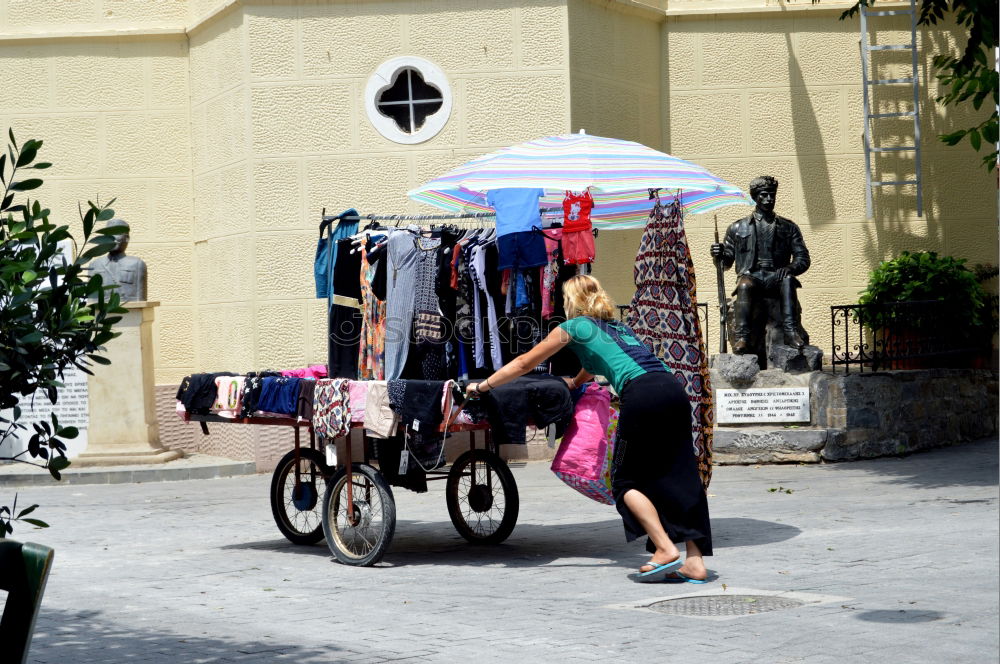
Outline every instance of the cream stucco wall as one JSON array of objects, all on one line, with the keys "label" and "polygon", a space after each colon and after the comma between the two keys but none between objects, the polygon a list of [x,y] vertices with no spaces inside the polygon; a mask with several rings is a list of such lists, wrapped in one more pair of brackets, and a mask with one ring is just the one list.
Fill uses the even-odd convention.
[{"label": "cream stucco wall", "polygon": [[[935,135],[967,124],[969,115],[936,106],[937,85],[930,62],[935,52],[956,42],[954,34],[946,29],[922,30],[918,36],[920,60],[924,217],[917,217],[914,187],[875,190],[875,219],[866,219],[864,192],[863,119],[858,21],[837,21],[840,11],[818,5],[804,11],[669,17],[663,28],[663,70],[664,142],[669,152],[704,164],[729,181],[745,186],[756,175],[768,173],[780,179],[777,211],[800,224],[814,263],[804,276],[801,294],[805,324],[819,346],[829,347],[829,305],[855,303],[874,265],[905,250],[934,250],[979,262],[997,262],[997,202],[995,177],[979,167],[979,157],[968,147],[948,148]],[[686,225],[698,268],[701,300],[717,304],[714,269],[707,258],[712,236],[711,215],[692,215]],[[912,140],[912,123],[881,120],[876,145],[889,146]],[[908,23],[898,21],[872,33],[876,44],[909,42]],[[881,158],[888,179],[907,179],[912,173],[912,153],[901,153],[894,161]],[[898,109],[909,88],[881,88],[876,103],[880,110]],[[882,54],[879,77],[904,76],[899,54]],[[735,209],[719,211],[720,229],[741,215]]]},{"label": "cream stucco wall", "polygon": [[[99,3],[72,3],[23,3],[11,0],[2,6],[8,21],[0,31],[0,124],[12,127],[19,142],[33,137],[45,141],[39,158],[55,164],[44,173],[45,185],[31,194],[52,210],[52,220],[79,229],[78,203],[116,198],[115,211],[132,225],[132,239],[127,253],[143,258],[149,267],[148,299],[161,301],[154,327],[157,378],[169,381],[193,368],[192,307],[191,183],[188,84],[188,46],[183,34],[88,38],[30,35],[43,22],[60,23],[59,28],[77,29],[76,20],[95,20],[92,11]],[[27,12],[28,5],[41,8],[39,12]],[[60,35],[58,28],[46,34]],[[107,2],[108,8],[121,3]]]},{"label": "cream stucco wall", "polygon": [[[776,3],[736,1],[721,5],[693,0],[669,3],[661,23],[644,12],[648,27],[630,29],[637,49],[654,23],[660,38],[659,61],[663,150],[704,165],[729,181],[745,187],[755,175],[771,174],[779,178],[778,212],[801,225],[814,265],[801,279],[805,324],[818,346],[829,347],[829,305],[855,302],[874,265],[905,250],[933,250],[978,262],[998,263],[996,178],[978,166],[979,158],[968,146],[949,148],[936,139],[937,134],[970,125],[970,113],[942,108],[934,103],[938,87],[930,65],[933,54],[957,42],[953,28],[924,29],[919,32],[924,217],[917,217],[914,187],[876,190],[874,220],[866,219],[865,202],[859,22],[837,20],[845,4],[781,6]],[[594,104],[589,89],[595,76],[576,67],[589,55],[585,49],[602,38],[613,45],[624,18],[612,5],[582,1],[570,4],[571,78],[574,120],[603,112],[607,135],[633,139],[628,130],[615,129],[616,113],[628,113],[611,93],[603,106]],[[595,271],[620,303],[627,303],[633,291],[630,268],[640,232],[602,233]],[[699,300],[717,306],[715,271],[707,253],[713,238],[713,215],[689,215],[685,223],[699,278]],[[912,121],[880,121],[877,144],[884,147],[912,143]],[[873,43],[903,43],[909,40],[908,18],[885,19],[872,34]],[[912,179],[912,152],[878,160],[886,179]],[[874,102],[879,110],[907,110],[908,87],[880,88]],[[879,77],[903,77],[908,73],[908,55],[880,54]],[[615,72],[605,79],[626,81],[639,66],[618,66],[610,54],[591,65]],[[720,231],[744,213],[738,207],[718,210]],[[716,318],[710,315],[713,350],[718,342]]]},{"label": "cream stucco wall", "polygon": [[[405,196],[407,190],[481,153],[540,135],[565,132],[569,127],[565,8],[560,1],[516,2],[512,0],[412,2],[243,3],[203,21],[191,34],[192,143],[194,156],[196,367],[203,369],[222,367],[238,371],[325,362],[325,302],[314,299],[312,265],[321,211],[338,212],[353,206],[363,213],[402,213],[419,211]],[[399,55],[421,56],[437,64],[447,75],[455,101],[450,119],[440,134],[425,143],[406,147],[379,136],[365,116],[363,95],[367,78],[381,62]]]}]

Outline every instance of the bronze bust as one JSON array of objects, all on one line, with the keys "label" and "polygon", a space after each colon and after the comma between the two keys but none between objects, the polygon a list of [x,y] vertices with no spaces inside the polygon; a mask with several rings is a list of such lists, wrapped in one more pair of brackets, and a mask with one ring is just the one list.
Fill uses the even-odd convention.
[{"label": "bronze bust", "polygon": [[751,322],[753,309],[766,298],[778,299],[781,315],[780,325],[785,344],[801,350],[809,342],[799,322],[796,289],[802,286],[796,276],[805,272],[810,267],[810,257],[798,226],[790,220],[775,214],[774,210],[778,181],[770,176],[760,176],[750,182],[749,191],[757,206],[751,214],[731,224],[728,228],[723,242],[712,244],[711,254],[726,270],[734,264],[737,277],[733,318],[733,354],[744,354],[751,350]]},{"label": "bronze bust", "polygon": [[[128,232],[114,236],[116,241],[114,247],[108,255],[94,259],[88,266],[88,271],[91,275],[100,274],[105,285],[115,285],[122,302],[131,301],[145,301],[147,297],[147,271],[145,262],[137,257],[124,255],[130,238]],[[123,226],[128,230],[128,223],[121,219],[112,219],[107,223],[107,227]]]}]

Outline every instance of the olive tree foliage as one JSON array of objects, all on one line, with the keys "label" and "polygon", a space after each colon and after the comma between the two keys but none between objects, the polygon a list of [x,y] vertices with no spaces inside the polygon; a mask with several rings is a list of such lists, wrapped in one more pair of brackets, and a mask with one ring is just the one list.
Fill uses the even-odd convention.
[{"label": "olive tree foliage", "polygon": [[[92,363],[109,364],[109,360],[100,354],[107,342],[119,334],[111,329],[125,311],[112,287],[104,285],[99,275],[89,279],[84,267],[92,259],[109,252],[115,244],[113,235],[125,232],[124,226],[95,229],[96,224],[113,218],[112,201],[102,206],[89,202],[85,211],[81,205],[82,236],[78,245],[68,226],[57,226],[49,220],[50,211],[26,196],[22,201],[14,200],[21,194],[41,187],[42,179],[28,175],[49,168],[51,163],[35,161],[43,141],[27,140],[19,146],[11,130],[7,150],[0,155],[0,347],[0,446],[28,427],[20,422],[26,406],[43,397],[55,405],[66,369],[74,367],[89,374]],[[54,412],[48,421],[33,422],[26,450],[0,455],[0,461],[22,462],[47,469],[55,480],[68,465],[65,440],[78,436],[77,428],[60,424]],[[38,506],[32,505],[18,510],[16,494],[12,506],[0,505],[0,539],[13,531],[12,522],[21,521],[43,528],[46,523],[27,516]],[[75,257],[60,251],[68,242],[81,249]]]},{"label": "olive tree foliage", "polygon": [[[960,54],[946,53],[935,54],[933,61],[937,78],[945,92],[935,100],[945,106],[957,106],[971,103],[977,112],[987,101],[994,107],[991,115],[974,126],[939,135],[940,140],[953,147],[965,138],[977,152],[984,146],[988,153],[982,159],[983,166],[992,171],[997,165],[998,120],[997,105],[1000,101],[997,70],[994,55],[998,45],[997,25],[998,19],[998,0],[919,0],[919,25],[935,25],[947,15],[952,15],[956,23],[967,30],[968,38]],[[840,16],[841,20],[856,15],[861,6],[871,6],[875,0],[860,0]]]}]

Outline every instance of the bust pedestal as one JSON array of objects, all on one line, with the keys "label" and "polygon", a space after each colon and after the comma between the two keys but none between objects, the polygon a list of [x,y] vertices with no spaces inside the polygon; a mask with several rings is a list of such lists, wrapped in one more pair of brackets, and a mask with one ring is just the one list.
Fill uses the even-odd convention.
[{"label": "bust pedestal", "polygon": [[183,456],[182,452],[164,450],[160,444],[155,410],[152,341],[152,326],[155,308],[160,302],[134,301],[122,304],[127,311],[113,328],[122,334],[108,342],[106,356],[111,361],[110,365],[94,365],[88,381],[89,407],[88,443],[86,451],[72,461],[75,467],[163,463]]}]

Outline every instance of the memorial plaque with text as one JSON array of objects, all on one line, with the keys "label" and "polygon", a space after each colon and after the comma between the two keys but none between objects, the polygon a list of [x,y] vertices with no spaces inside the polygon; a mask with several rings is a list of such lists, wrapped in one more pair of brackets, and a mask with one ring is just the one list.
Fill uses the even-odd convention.
[{"label": "memorial plaque with text", "polygon": [[807,422],[810,420],[809,387],[784,387],[780,388],[722,389],[715,390],[716,423],[722,424]]},{"label": "memorial plaque with text", "polygon": [[[78,438],[65,440],[67,447],[67,457],[73,458],[86,449],[89,419],[87,375],[73,367],[66,369],[63,379],[64,387],[59,390],[56,404],[51,404],[43,391],[38,391],[31,397],[22,397],[20,404],[22,415],[19,422],[28,428],[12,432],[11,436],[0,444],[0,456],[13,456],[26,449],[28,440],[33,433],[32,423],[42,421],[51,422],[50,415],[55,412],[60,425],[77,427],[80,432]],[[11,411],[5,411],[3,416],[10,417]],[[28,454],[22,457],[30,460]]]}]

